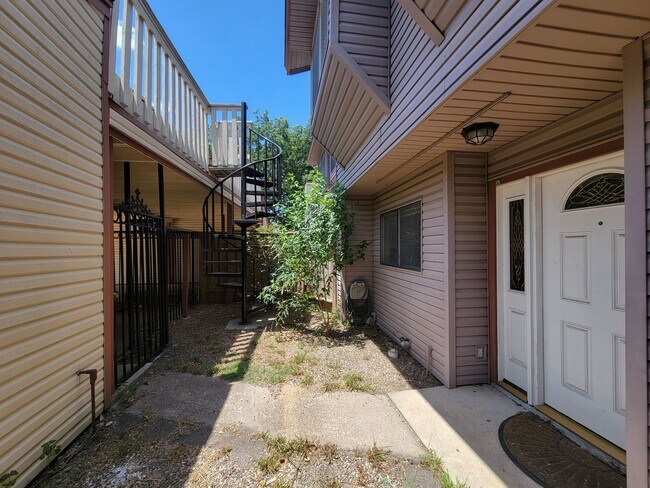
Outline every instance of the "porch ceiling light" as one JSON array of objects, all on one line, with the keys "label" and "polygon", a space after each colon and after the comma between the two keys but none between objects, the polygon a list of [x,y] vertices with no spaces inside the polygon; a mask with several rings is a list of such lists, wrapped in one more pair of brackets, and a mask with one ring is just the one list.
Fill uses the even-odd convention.
[{"label": "porch ceiling light", "polygon": [[469,125],[462,130],[462,134],[466,142],[467,143],[473,145],[481,145],[487,143],[493,138],[497,128],[499,127],[499,124],[492,122],[480,122]]}]

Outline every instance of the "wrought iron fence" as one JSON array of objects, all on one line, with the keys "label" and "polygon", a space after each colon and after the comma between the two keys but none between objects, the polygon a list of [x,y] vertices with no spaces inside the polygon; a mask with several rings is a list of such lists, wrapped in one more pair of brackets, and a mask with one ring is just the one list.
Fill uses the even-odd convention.
[{"label": "wrought iron fence", "polygon": [[162,350],[168,342],[167,294],[165,292],[165,269],[162,258],[165,254],[164,245],[164,225],[161,218],[152,214],[136,189],[136,194],[127,201],[114,207],[114,232],[116,264],[114,286],[115,305],[114,310],[115,376],[117,384],[121,383]]},{"label": "wrought iron fence", "polygon": [[[186,278],[188,286],[188,306],[200,302],[200,282],[202,234],[197,232],[191,232],[165,227],[161,218],[151,213],[136,189],[134,196],[114,207],[114,237],[115,261],[114,298],[115,302],[114,333],[115,350],[114,355],[116,384],[122,383],[142,366],[162,351],[168,342],[169,321],[181,318],[183,307],[183,285]],[[187,277],[183,274],[187,262]]]}]

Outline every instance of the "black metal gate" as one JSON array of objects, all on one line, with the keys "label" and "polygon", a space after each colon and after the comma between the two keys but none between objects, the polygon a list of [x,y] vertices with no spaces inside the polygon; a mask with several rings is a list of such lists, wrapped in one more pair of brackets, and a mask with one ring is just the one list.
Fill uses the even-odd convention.
[{"label": "black metal gate", "polygon": [[114,207],[115,277],[114,288],[115,310],[114,335],[115,345],[115,372],[116,384],[120,384],[161,351],[168,343],[167,280],[165,238],[165,228],[161,217],[153,215],[141,198],[139,190],[135,189],[135,196]]}]

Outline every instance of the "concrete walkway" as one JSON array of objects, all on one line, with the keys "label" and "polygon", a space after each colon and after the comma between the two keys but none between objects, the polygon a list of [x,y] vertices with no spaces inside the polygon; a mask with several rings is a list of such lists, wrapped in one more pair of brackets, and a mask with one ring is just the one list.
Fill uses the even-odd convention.
[{"label": "concrete walkway", "polygon": [[170,372],[153,376],[139,387],[135,402],[128,410],[130,414],[149,415],[175,422],[187,422],[201,426],[204,438],[199,440],[201,444],[208,445],[223,432],[232,428],[252,434],[266,432],[273,435],[300,436],[321,443],[333,443],[344,449],[367,449],[375,443],[379,446],[388,448],[396,455],[411,458],[419,458],[425,451],[418,439],[387,396],[346,392],[321,393],[292,385],[284,385],[278,390],[238,382],[232,384],[217,378]]},{"label": "concrete walkway", "polygon": [[441,387],[405,391],[382,395],[346,392],[319,393],[294,385],[284,385],[276,389],[239,382],[229,383],[218,378],[168,372],[153,376],[139,387],[135,402],[128,410],[129,414],[152,415],[166,422],[185,422],[194,425],[195,444],[210,445],[217,443],[224,432],[235,431],[250,434],[266,432],[291,438],[298,436],[321,443],[332,443],[344,449],[367,449],[374,445],[389,448],[394,454],[416,460],[425,453],[425,446],[430,446],[439,454],[452,477],[468,483],[472,488],[489,487],[534,487],[538,486],[513,464],[502,449],[498,439],[498,429],[503,420],[523,410],[519,404],[491,386],[462,387],[452,390]]},{"label": "concrete walkway", "polygon": [[443,459],[444,465],[452,476],[468,483],[472,488],[523,487],[539,487],[512,463],[499,443],[498,432],[501,422],[512,415],[524,411],[519,404],[492,386],[485,386],[461,387],[451,390],[439,387],[393,393],[389,396],[425,446],[431,446]]}]

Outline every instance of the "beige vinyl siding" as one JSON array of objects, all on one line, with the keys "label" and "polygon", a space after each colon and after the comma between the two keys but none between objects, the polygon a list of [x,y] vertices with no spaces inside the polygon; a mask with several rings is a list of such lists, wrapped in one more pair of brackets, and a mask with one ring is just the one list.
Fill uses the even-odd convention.
[{"label": "beige vinyl siding", "polygon": [[547,161],[562,155],[582,150],[614,139],[621,138],[623,134],[623,106],[622,93],[615,94],[563,118],[532,134],[522,138],[489,153],[488,178],[493,179],[513,171],[519,171]]},{"label": "beige vinyl siding", "polygon": [[60,0],[45,2],[33,0],[10,0],[0,4],[0,473],[16,469],[20,474],[18,486],[23,486],[45,465],[39,458],[42,444],[54,438],[64,447],[91,422],[90,390],[87,376],[78,377],[76,371],[87,368],[98,368],[97,411],[103,410],[102,212],[101,79],[102,43],[102,16],[85,0]]},{"label": "beige vinyl siding", "polygon": [[[166,225],[186,230],[199,232],[203,230],[203,203],[209,191],[205,188],[177,173],[165,167],[164,172],[165,202]],[[130,182],[132,196],[136,189],[140,190],[142,199],[154,215],[160,215],[158,180],[158,171],[156,163],[130,163],[131,178]],[[113,203],[121,203],[124,199],[124,162],[115,161],[113,168]],[[214,220],[217,227],[221,225],[220,213],[218,209]],[[236,205],[235,212],[235,218],[239,217],[240,208]]]},{"label": "beige vinyl siding", "polygon": [[[395,339],[404,336],[412,340],[411,355],[423,365],[427,364],[428,347],[432,347],[432,355],[429,362],[431,372],[445,384],[449,386],[448,313],[448,291],[445,180],[446,159],[440,158],[431,163],[427,170],[413,178],[409,182],[383,192],[374,198],[373,297],[373,307],[376,312],[379,326]],[[380,215],[385,212],[416,201],[422,201],[422,272],[404,270],[380,264]]]},{"label": "beige vinyl siding", "polygon": [[488,382],[488,364],[487,357],[480,360],[476,359],[476,346],[488,346],[487,288],[487,212],[486,155],[478,153],[450,153],[450,171],[453,175],[453,211],[450,207],[450,217],[453,221],[453,233],[450,237],[450,249],[453,249],[455,318],[455,334],[456,386]]},{"label": "beige vinyl siding", "polygon": [[465,81],[547,5],[550,1],[515,2],[506,0],[487,2],[474,0],[467,2],[447,26],[443,43],[438,47],[396,1],[391,2],[391,25],[390,86],[391,112],[375,128],[341,174],[339,181],[348,187],[352,185],[435,108],[441,105],[455,89]]},{"label": "beige vinyl siding", "polygon": [[373,261],[375,245],[377,244],[374,240],[374,231],[373,208],[372,200],[368,199],[349,199],[348,203],[355,214],[355,230],[351,238],[351,244],[358,244],[364,241],[370,242],[365,252],[365,257],[346,267],[342,275],[342,279],[339,285],[339,303],[344,303],[347,296],[347,290],[350,284],[356,280],[362,280],[369,286],[371,295],[374,293],[373,268]]},{"label": "beige vinyl siding", "polygon": [[389,70],[390,4],[389,0],[340,0],[339,11],[339,43],[347,51],[360,67],[384,93],[388,96]]}]

